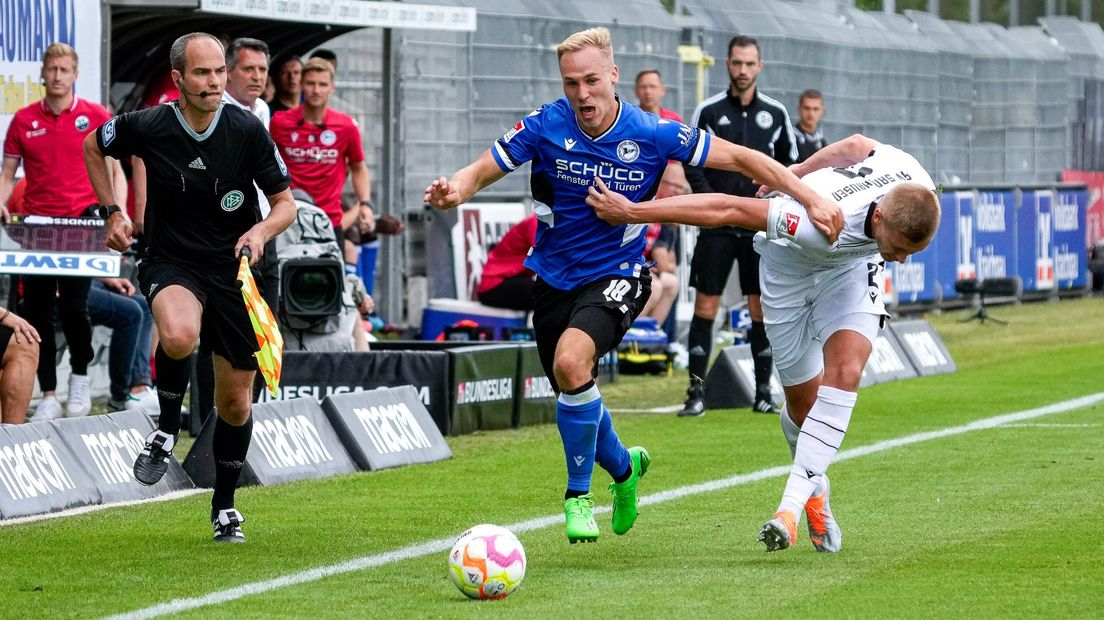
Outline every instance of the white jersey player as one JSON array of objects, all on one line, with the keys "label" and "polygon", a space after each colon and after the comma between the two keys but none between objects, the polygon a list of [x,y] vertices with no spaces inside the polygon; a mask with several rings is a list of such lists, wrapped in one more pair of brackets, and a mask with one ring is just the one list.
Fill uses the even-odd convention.
[{"label": "white jersey player", "polygon": [[840,202],[845,223],[837,241],[832,243],[812,226],[802,205],[786,195],[768,200],[716,194],[697,194],[635,204],[610,191],[598,180],[587,201],[603,219],[611,223],[675,222],[701,226],[736,225],[761,231],[754,244],[762,256],[760,278],[765,323],[788,403],[781,416],[782,429],[794,455],[794,464],[776,515],[762,527],[759,538],[770,551],[788,548],[796,539],[796,526],[804,507],[812,541],[817,551],[838,552],[843,538],[828,505],[829,485],[825,470],[838,450],[850,420],[862,372],[886,316],[881,285],[885,260],[900,261],[928,246],[939,225],[940,211],[931,178],[911,155],[857,134],[825,148],[791,169],[817,192]]}]

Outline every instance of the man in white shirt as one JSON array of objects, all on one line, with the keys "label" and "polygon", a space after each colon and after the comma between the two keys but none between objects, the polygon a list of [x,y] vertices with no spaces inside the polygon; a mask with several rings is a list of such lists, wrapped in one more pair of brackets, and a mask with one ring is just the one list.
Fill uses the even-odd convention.
[{"label": "man in white shirt", "polygon": [[822,149],[791,170],[816,192],[839,202],[845,221],[837,241],[831,244],[812,224],[803,206],[788,195],[763,200],[720,194],[695,194],[636,204],[608,190],[599,178],[586,201],[608,223],[675,222],[707,227],[731,224],[759,231],[753,245],[762,258],[760,276],[765,324],[786,396],[786,407],[779,418],[795,461],[776,515],[763,526],[759,538],[771,551],[789,548],[796,539],[796,525],[804,508],[814,548],[823,552],[839,552],[843,536],[829,508],[829,482],[825,472],[844,438],[856,400],[861,374],[886,317],[882,276],[885,261],[901,261],[928,246],[938,227],[941,212],[931,178],[915,158],[898,149],[857,134]]},{"label": "man in white shirt", "polygon": [[[248,111],[255,115],[268,130],[270,121],[270,110],[268,104],[261,98],[267,81],[269,62],[269,48],[265,42],[252,38],[238,38],[231,43],[226,52],[227,80],[222,99],[226,102]],[[258,196],[262,219],[267,216],[269,208],[267,197],[258,189]]]}]

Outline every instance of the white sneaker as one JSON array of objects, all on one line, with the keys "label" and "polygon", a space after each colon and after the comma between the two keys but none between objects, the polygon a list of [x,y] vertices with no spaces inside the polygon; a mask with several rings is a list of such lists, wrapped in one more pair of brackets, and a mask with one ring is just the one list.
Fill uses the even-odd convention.
[{"label": "white sneaker", "polygon": [[33,415],[30,420],[32,422],[41,422],[53,420],[63,417],[63,411],[60,402],[53,396],[47,396],[42,399],[37,406]]},{"label": "white sneaker", "polygon": [[136,394],[132,393],[128,395],[124,407],[125,410],[159,410],[159,403],[156,392],[151,387],[146,386],[143,391]]},{"label": "white sneaker", "polygon": [[88,415],[92,406],[90,396],[90,381],[87,375],[82,375],[72,374],[69,378],[69,384],[68,399],[66,409],[66,417],[80,417]]}]

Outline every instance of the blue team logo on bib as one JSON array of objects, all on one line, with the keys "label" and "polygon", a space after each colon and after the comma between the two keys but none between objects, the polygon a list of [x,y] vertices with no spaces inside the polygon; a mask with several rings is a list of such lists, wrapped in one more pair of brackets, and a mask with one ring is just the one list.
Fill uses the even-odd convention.
[{"label": "blue team logo on bib", "polygon": [[222,197],[220,205],[224,211],[231,212],[240,207],[244,202],[244,194],[238,190],[233,190]]},{"label": "blue team logo on bib", "polygon": [[617,155],[620,160],[625,163],[631,163],[638,159],[640,152],[638,144],[632,140],[622,140],[617,147]]}]

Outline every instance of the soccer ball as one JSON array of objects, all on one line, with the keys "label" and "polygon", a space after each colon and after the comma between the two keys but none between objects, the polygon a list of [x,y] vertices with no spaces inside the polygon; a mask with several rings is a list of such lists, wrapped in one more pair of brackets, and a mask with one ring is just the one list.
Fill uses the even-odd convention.
[{"label": "soccer ball", "polygon": [[449,555],[449,571],[453,582],[462,593],[472,599],[500,599],[506,597],[516,590],[523,580],[526,570],[526,559],[523,547],[514,534],[505,528],[489,524],[481,524],[469,529],[459,536]]}]

